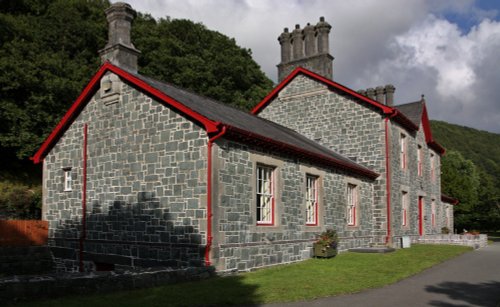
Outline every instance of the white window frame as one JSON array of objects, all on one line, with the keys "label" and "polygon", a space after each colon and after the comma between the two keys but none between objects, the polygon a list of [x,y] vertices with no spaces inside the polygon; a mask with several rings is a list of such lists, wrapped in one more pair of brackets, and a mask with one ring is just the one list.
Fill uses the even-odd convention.
[{"label": "white window frame", "polygon": [[418,176],[422,176],[423,172],[422,153],[423,152],[422,147],[423,146],[419,145],[417,147],[417,172]]},{"label": "white window frame", "polygon": [[407,137],[404,133],[400,133],[400,163],[401,169],[406,169],[407,167]]},{"label": "white window frame", "polygon": [[350,226],[356,226],[357,224],[357,211],[359,203],[358,196],[358,186],[354,184],[348,183],[347,186],[347,225]]},{"label": "white window frame", "polygon": [[71,168],[65,168],[63,169],[64,173],[63,181],[64,183],[64,190],[65,192],[70,191],[72,191],[72,177]]},{"label": "white window frame", "polygon": [[402,226],[406,227],[407,225],[408,227],[408,221],[409,203],[409,194],[407,191],[403,191],[401,192],[402,210]]},{"label": "white window frame", "polygon": [[318,177],[313,175],[306,174],[306,225],[311,226],[318,226]]},{"label": "white window frame", "polygon": [[275,182],[274,173],[275,167],[259,164],[258,164],[256,168],[256,221],[257,225],[274,225],[275,205],[275,198],[274,194],[275,186]]}]

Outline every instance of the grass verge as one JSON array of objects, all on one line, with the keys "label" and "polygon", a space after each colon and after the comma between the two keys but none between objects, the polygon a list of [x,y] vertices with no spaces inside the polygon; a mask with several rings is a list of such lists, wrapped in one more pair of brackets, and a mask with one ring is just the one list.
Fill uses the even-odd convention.
[{"label": "grass verge", "polygon": [[278,266],[228,277],[220,277],[197,282],[191,282],[146,289],[118,292],[102,295],[76,296],[44,301],[36,301],[23,304],[25,306],[191,306],[247,305],[278,302],[308,300],[322,297],[359,292],[366,289],[379,287],[393,283],[422,271],[427,268],[471,250],[469,247],[445,245],[414,245],[409,249],[401,249],[389,254],[373,254],[343,253],[332,259],[312,259],[298,263]]}]

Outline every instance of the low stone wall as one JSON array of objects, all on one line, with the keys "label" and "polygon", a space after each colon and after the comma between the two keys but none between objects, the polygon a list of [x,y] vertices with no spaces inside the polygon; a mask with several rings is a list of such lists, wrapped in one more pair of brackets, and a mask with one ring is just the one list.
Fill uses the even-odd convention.
[{"label": "low stone wall", "polygon": [[144,288],[180,282],[205,279],[215,275],[215,271],[213,267],[203,267],[199,268],[188,268],[175,270],[167,268],[158,268],[138,271],[108,272],[80,273],[63,274],[11,276],[13,277],[0,278],[0,305],[7,303],[17,302],[23,300],[49,298],[59,297],[63,295],[77,295],[93,293],[108,293],[112,291],[135,289]]},{"label": "low stone wall", "polygon": [[428,235],[421,237],[412,237],[412,243],[431,244],[442,244],[461,245],[473,247],[475,249],[481,248],[487,246],[487,242],[488,238],[486,234],[474,235],[466,235],[444,234],[438,235]]},{"label": "low stone wall", "polygon": [[2,247],[0,245],[0,276],[27,274],[39,274],[50,273],[54,271],[54,264],[51,253],[49,248],[45,246],[34,246]]}]

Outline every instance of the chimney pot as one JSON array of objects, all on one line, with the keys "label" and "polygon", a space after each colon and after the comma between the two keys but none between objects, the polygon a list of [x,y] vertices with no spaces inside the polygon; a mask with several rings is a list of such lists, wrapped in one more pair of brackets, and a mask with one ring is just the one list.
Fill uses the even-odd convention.
[{"label": "chimney pot", "polygon": [[375,90],[376,92],[376,98],[377,102],[384,104],[384,87],[382,86],[377,86]]},{"label": "chimney pot", "polygon": [[395,89],[394,85],[390,84],[389,84],[385,86],[385,104],[392,107],[394,104],[394,97]]}]

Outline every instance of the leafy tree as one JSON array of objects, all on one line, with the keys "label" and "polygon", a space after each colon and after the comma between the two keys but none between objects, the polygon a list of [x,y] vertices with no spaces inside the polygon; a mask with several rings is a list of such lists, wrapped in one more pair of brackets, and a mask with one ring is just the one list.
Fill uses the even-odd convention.
[{"label": "leafy tree", "polygon": [[471,161],[475,164],[479,178],[478,195],[478,199],[473,209],[469,209],[468,213],[461,212],[463,205],[463,200],[452,192],[446,192],[449,184],[446,177],[449,170],[443,169],[443,178],[442,183],[444,192],[460,199],[461,203],[456,208],[458,222],[462,219],[466,219],[470,226],[479,229],[497,231],[500,224],[500,135],[484,131],[480,131],[472,128],[455,125],[439,121],[431,121],[433,134],[437,141],[450,151],[443,157],[443,162],[451,151],[460,152],[463,157]]},{"label": "leafy tree", "polygon": [[[107,25],[104,13],[110,2],[103,0],[7,0],[0,3],[0,151],[15,155],[22,160],[32,155],[72,103],[100,65],[98,50],[104,47],[107,39]],[[247,110],[264,96],[272,86],[272,82],[266,77],[251,57],[251,51],[237,46],[235,41],[217,32],[208,30],[204,25],[185,20],[172,20],[168,18],[156,20],[149,15],[138,14],[133,28],[132,39],[136,47],[141,50],[140,73],[190,89],[201,94]]]},{"label": "leafy tree", "polygon": [[450,195],[452,195],[460,200],[460,205],[455,208],[455,227],[460,230],[463,228],[469,229],[472,227],[476,225],[471,225],[476,218],[474,209],[477,205],[479,198],[479,190],[480,180],[477,169],[473,162],[464,158],[459,152],[454,151],[450,151],[442,158],[442,177],[441,175],[443,193]]}]

